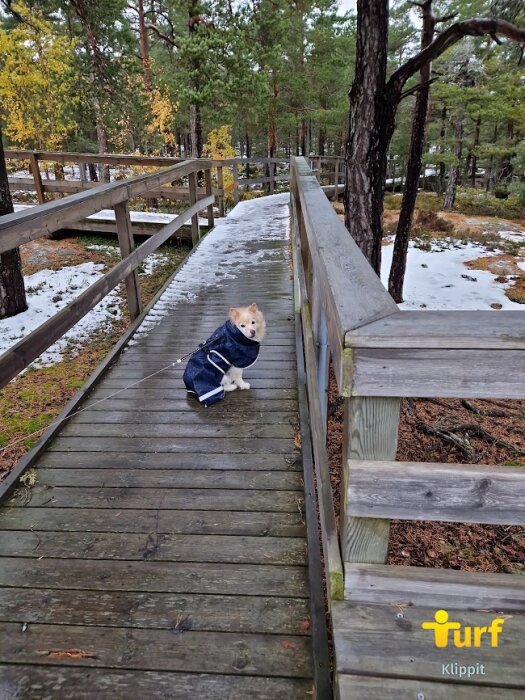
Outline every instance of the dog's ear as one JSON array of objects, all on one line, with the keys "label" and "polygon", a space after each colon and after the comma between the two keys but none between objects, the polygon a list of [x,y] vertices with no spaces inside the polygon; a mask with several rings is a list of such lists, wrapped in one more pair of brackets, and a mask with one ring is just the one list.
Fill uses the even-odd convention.
[{"label": "dog's ear", "polygon": [[239,314],[238,308],[232,307],[229,311],[229,317],[234,323],[238,316],[238,312]]},{"label": "dog's ear", "polygon": [[256,303],[252,303],[248,308],[250,312],[254,312],[258,310],[258,308]]}]

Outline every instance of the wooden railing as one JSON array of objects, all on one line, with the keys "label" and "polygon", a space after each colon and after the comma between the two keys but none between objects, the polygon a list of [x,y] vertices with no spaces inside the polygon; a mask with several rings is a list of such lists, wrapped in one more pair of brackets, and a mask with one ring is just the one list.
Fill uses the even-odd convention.
[{"label": "wooden railing", "polygon": [[312,154],[308,158],[308,163],[310,168],[313,172],[321,185],[325,186],[325,193],[337,202],[338,195],[343,191],[345,179],[345,162],[344,157]]},{"label": "wooden railing", "polygon": [[[133,168],[168,167],[187,160],[171,157],[77,153],[7,149],[5,153],[7,161],[21,161],[29,164],[30,177],[9,176],[9,183],[12,190],[36,192],[38,203],[44,203],[47,195],[55,196],[80,192],[99,186],[104,168],[109,169],[110,177],[114,178],[120,168]],[[198,186],[197,195],[205,195],[210,187],[217,198],[220,214],[224,215],[229,192],[225,185],[225,169],[232,173],[231,200],[234,205],[239,202],[242,191],[248,188],[264,185],[268,194],[273,194],[277,184],[288,181],[288,159],[270,158],[234,158],[221,160],[198,159],[213,166],[204,171],[206,178],[205,187]],[[151,190],[148,194],[150,198],[159,198],[186,201],[191,197],[187,188],[165,186]],[[51,164],[73,164],[75,179],[49,179],[42,171],[42,167]],[[98,180],[91,180],[94,175]]]},{"label": "wooden railing", "polygon": [[[212,162],[200,159],[184,161],[153,173],[97,186],[93,189],[71,195],[65,198],[30,208],[24,211],[0,217],[0,253],[16,248],[23,244],[68,226],[84,217],[109,207],[114,208],[122,260],[67,306],[11,348],[0,357],[0,388],[16,376],[74,325],[124,279],[126,286],[127,300],[131,321],[135,320],[141,312],[142,307],[137,269],[144,259],[170,238],[187,222],[191,219],[193,245],[197,243],[200,237],[198,212],[207,208],[209,222],[213,225],[213,206],[215,198],[211,191],[211,180],[207,175],[204,196],[199,196],[197,185],[198,173],[209,174]],[[182,187],[182,180],[188,189],[190,206],[140,246],[135,249],[129,211],[129,199],[136,197],[148,197],[161,190],[165,185]]]},{"label": "wooden railing", "polygon": [[[332,600],[343,596],[343,563],[347,582],[354,564],[385,563],[388,545],[390,518],[450,520],[472,522],[525,524],[525,472],[498,466],[419,464],[395,462],[401,397],[525,398],[525,313],[521,311],[400,311],[350,236],[303,158],[291,159],[291,197],[296,307],[302,326],[320,518],[329,595]],[[345,409],[340,527],[336,529],[326,450],[327,414],[327,381],[330,358]]]}]

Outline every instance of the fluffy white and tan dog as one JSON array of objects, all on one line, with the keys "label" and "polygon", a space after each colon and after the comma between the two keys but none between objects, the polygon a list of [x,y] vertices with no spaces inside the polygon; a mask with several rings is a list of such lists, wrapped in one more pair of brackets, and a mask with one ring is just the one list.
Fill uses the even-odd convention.
[{"label": "fluffy white and tan dog", "polygon": [[183,379],[189,393],[196,394],[200,402],[207,406],[211,405],[224,398],[225,392],[231,392],[237,388],[245,390],[250,388],[250,384],[244,381],[242,374],[244,369],[254,364],[258,356],[260,343],[265,334],[266,326],[263,314],[255,303],[245,307],[230,308],[228,320],[213,333],[190,358],[184,372]]}]

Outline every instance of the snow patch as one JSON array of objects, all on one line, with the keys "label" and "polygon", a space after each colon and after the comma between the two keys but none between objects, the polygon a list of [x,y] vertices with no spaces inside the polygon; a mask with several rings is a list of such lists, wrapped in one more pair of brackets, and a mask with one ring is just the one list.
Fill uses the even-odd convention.
[{"label": "snow patch", "polygon": [[[28,310],[14,317],[0,320],[0,353],[4,352],[45,322],[77,297],[103,275],[103,265],[89,262],[78,265],[65,267],[59,270],[42,270],[31,275],[25,276],[26,294]],[[70,344],[79,344],[97,329],[108,328],[113,320],[120,318],[119,304],[120,300],[119,294],[114,289],[95,307],[60,339],[47,350],[33,364],[37,366],[49,366],[61,360],[65,348]]]},{"label": "snow patch", "polygon": [[[500,304],[503,309],[523,309],[523,305],[513,302],[504,294],[504,290],[513,284],[495,282],[496,275],[486,270],[472,270],[465,266],[466,262],[482,257],[491,257],[498,253],[493,251],[489,252],[482,246],[470,243],[463,245],[458,244],[445,246],[441,243],[434,243],[430,252],[416,248],[412,242],[409,248],[404,289],[404,302],[398,307],[408,310],[425,308],[431,310],[486,310],[491,308],[491,304]],[[382,248],[382,258],[381,279],[387,287],[394,246],[390,244]]]}]

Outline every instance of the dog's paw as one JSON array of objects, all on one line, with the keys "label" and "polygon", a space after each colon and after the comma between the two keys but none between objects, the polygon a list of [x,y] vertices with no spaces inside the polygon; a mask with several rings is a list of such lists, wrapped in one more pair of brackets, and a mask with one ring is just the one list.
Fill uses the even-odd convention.
[{"label": "dog's paw", "polygon": [[242,381],[238,385],[241,390],[246,390],[250,389],[250,383]]},{"label": "dog's paw", "polygon": [[228,383],[230,384],[224,384],[223,387],[225,392],[230,392],[236,390],[237,386],[233,383]]}]

